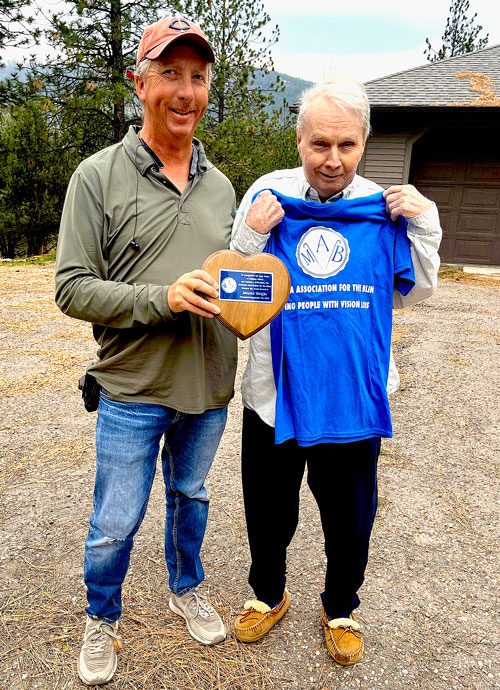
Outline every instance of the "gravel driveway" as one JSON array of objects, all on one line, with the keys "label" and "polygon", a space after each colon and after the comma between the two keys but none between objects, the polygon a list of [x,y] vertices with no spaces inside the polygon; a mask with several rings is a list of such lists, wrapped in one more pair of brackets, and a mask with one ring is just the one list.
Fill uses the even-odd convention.
[{"label": "gravel driveway", "polygon": [[[395,314],[394,346],[403,388],[392,396],[394,439],[385,441],[380,463],[380,498],[359,617],[366,627],[366,657],[358,666],[346,670],[333,664],[323,643],[319,600],[325,568],[318,511],[304,482],[300,525],[290,549],[288,583],[293,602],[287,615],[271,634],[255,645],[242,647],[230,633],[226,642],[212,649],[199,646],[186,635],[182,621],[168,611],[168,591],[162,559],[163,496],[160,475],[155,482],[147,515],[136,542],[124,591],[123,645],[116,680],[107,686],[121,690],[196,690],[205,689],[258,690],[342,690],[373,689],[484,690],[500,687],[499,568],[500,446],[500,284],[467,284],[446,280],[428,302]],[[93,431],[95,415],[85,413],[74,384],[95,351],[88,325],[63,317],[52,303],[53,264],[38,266],[0,265],[1,508],[0,519],[0,687],[4,690],[61,690],[85,687],[75,678],[74,664],[82,638],[84,597],[81,563],[93,481]],[[228,624],[250,593],[246,581],[248,558],[238,467],[241,409],[239,390],[230,407],[230,421],[210,476],[211,516],[204,547],[207,586]],[[241,345],[240,372],[247,354]]]}]

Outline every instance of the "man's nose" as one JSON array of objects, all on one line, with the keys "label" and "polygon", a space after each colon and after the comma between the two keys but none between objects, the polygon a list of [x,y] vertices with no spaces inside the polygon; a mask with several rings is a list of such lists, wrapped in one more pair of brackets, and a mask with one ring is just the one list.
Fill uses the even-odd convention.
[{"label": "man's nose", "polygon": [[338,168],[341,164],[339,150],[337,146],[331,146],[329,149],[327,158],[325,162],[328,165],[333,168]]},{"label": "man's nose", "polygon": [[177,94],[179,98],[188,101],[192,100],[194,97],[193,85],[192,81],[191,74],[184,74],[179,81]]}]

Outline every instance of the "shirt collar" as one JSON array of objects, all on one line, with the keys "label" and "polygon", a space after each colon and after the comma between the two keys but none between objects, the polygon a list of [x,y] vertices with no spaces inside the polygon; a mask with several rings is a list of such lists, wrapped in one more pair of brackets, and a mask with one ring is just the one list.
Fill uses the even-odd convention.
[{"label": "shirt collar", "polygon": [[153,165],[155,169],[155,172],[158,172],[163,167],[163,163],[154,151],[142,138],[138,133],[138,140],[142,145],[153,161]]},{"label": "shirt collar", "polygon": [[[163,168],[163,163],[151,147],[138,135],[139,140],[146,151],[151,157],[154,162],[153,164],[155,172],[159,172],[160,169]],[[197,172],[198,168],[199,155],[198,150],[192,142],[192,154],[189,174],[188,175],[188,179],[190,180],[194,178]]]},{"label": "shirt collar", "polygon": [[310,185],[304,173],[303,198],[307,201],[312,201],[320,203],[331,203],[336,201],[341,198],[351,198],[357,183],[357,175],[355,175],[353,179],[343,190],[327,199],[325,202],[321,202],[318,192]]},{"label": "shirt collar", "polygon": [[197,172],[198,168],[199,155],[198,150],[194,144],[193,142],[192,147],[192,154],[190,170],[189,174],[189,178],[190,180],[194,178]]},{"label": "shirt collar", "polygon": [[330,203],[334,202],[343,197],[343,190],[322,202],[317,191],[313,187],[309,185],[306,191],[305,199],[308,201],[314,201],[320,203]]},{"label": "shirt collar", "polygon": [[[152,169],[157,172],[164,165],[157,155],[139,136],[140,127],[132,125],[123,140],[126,151],[132,161],[142,175],[146,175],[148,171]],[[192,154],[190,166],[189,179],[194,178],[197,173],[202,173],[207,171],[209,166],[201,142],[197,139],[193,137],[192,146]]]}]

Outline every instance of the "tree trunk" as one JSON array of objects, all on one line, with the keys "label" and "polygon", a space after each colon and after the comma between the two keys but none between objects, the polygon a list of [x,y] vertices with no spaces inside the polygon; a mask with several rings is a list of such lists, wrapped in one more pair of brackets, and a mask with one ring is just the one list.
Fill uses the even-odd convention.
[{"label": "tree trunk", "polygon": [[125,106],[122,82],[124,71],[122,24],[122,13],[121,0],[111,0],[110,7],[111,47],[111,58],[110,62],[111,74],[111,78],[113,89],[113,139],[114,143],[121,141],[126,132]]},{"label": "tree trunk", "polygon": [[41,243],[42,241],[40,237],[33,233],[26,233],[27,245],[27,256],[29,257],[34,256],[38,256],[41,252]]}]

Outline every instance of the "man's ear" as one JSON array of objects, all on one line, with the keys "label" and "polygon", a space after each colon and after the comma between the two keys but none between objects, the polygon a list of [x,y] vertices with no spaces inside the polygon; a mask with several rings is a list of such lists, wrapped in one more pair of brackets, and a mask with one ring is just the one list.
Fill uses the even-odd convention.
[{"label": "man's ear", "polygon": [[361,157],[363,156],[365,152],[367,139],[365,139],[363,143]]},{"label": "man's ear", "polygon": [[144,78],[143,78],[136,75],[134,77],[134,81],[137,95],[141,102],[145,103],[145,97],[144,92],[145,82]]},{"label": "man's ear", "polygon": [[299,154],[299,155],[302,159],[301,146],[302,138],[302,134],[299,129],[299,128],[296,129],[297,139],[297,150]]}]

